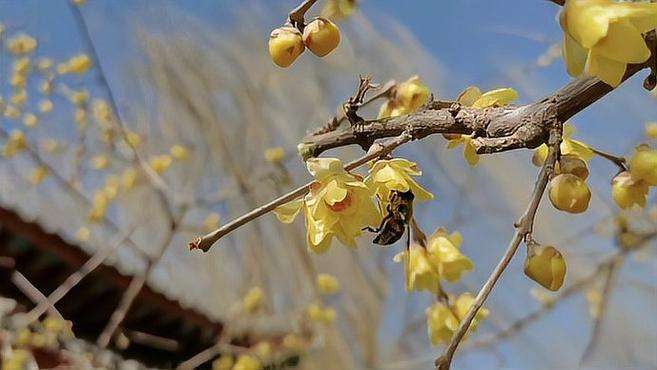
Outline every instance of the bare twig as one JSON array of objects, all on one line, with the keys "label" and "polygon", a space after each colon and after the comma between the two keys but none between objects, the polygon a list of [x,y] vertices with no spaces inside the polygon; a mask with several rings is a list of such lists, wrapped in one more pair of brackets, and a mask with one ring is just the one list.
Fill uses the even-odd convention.
[{"label": "bare twig", "polygon": [[53,305],[49,303],[47,298],[41,291],[37,288],[22,274],[18,271],[14,270],[11,276],[11,281],[34,303],[38,305],[43,303],[46,304],[48,313],[60,319],[64,320],[63,316],[59,312]]},{"label": "bare twig", "polygon": [[110,256],[113,252],[129,238],[133,229],[118,238],[116,242],[103,248],[97,250],[92,257],[87,260],[77,271],[72,274],[47,297],[47,300],[40,303],[34,308],[26,314],[24,325],[28,325],[36,320],[48,309],[56,304],[74,287],[91,272],[101,265],[106,258]]},{"label": "bare twig", "polygon": [[467,315],[461,322],[459,328],[453,336],[445,350],[442,356],[435,360],[436,368],[440,370],[449,370],[453,356],[459,344],[465,335],[477,313],[491,292],[495,284],[502,274],[511,260],[518,248],[521,242],[532,232],[535,215],[548,183],[550,177],[554,170],[554,167],[558,153],[558,147],[561,141],[562,122],[553,121],[548,143],[549,149],[548,156],[540,172],[529,204],[527,209],[516,225],[516,231],[504,255],[488,279],[484,284],[477,295]]},{"label": "bare twig", "polygon": [[[314,182],[314,180],[304,185],[275,199],[270,202],[251,211],[243,215],[224,225],[218,229],[204,236],[195,238],[189,245],[190,250],[196,249],[200,249],[207,252],[219,239],[245,224],[270,212],[279,206],[298,198],[306,194]],[[346,165],[345,169],[349,171],[357,168],[372,160],[385,155],[389,153],[401,145],[413,139],[412,135],[403,132],[397,137],[388,141],[377,150],[362,157]]]},{"label": "bare twig", "polygon": [[164,350],[166,351],[173,352],[177,351],[180,347],[178,341],[172,339],[159,336],[139,331],[130,330],[125,332],[126,335],[131,341],[142,345]]},{"label": "bare twig", "polygon": [[292,22],[296,27],[300,27],[300,30],[302,30],[304,26],[304,19],[305,15],[310,9],[318,0],[304,0],[301,4],[290,12],[288,17],[290,22]]},{"label": "bare twig", "polygon": [[597,155],[613,163],[617,166],[618,166],[621,171],[626,171],[628,170],[627,166],[627,162],[625,158],[616,156],[612,154],[593,148],[590,149]]}]

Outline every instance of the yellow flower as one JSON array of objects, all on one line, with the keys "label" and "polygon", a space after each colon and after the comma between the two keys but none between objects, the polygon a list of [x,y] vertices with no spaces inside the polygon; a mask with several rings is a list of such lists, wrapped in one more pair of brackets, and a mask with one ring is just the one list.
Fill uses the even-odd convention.
[{"label": "yellow flower", "polygon": [[308,248],[320,254],[328,250],[334,237],[347,246],[356,248],[355,238],[361,235],[363,227],[367,226],[378,225],[381,218],[379,211],[373,201],[372,192],[363,182],[361,178],[345,171],[341,161],[335,158],[312,158],[307,161],[307,168],[316,180],[309,192],[304,198],[290,202],[276,209],[275,212],[280,222],[291,223],[302,208],[306,218]]},{"label": "yellow flower", "polygon": [[3,155],[8,158],[10,158],[14,156],[27,148],[27,141],[23,132],[18,130],[11,131],[8,139],[3,150]]},{"label": "yellow flower", "polygon": [[33,369],[38,367],[30,351],[26,349],[13,349],[4,360],[2,364],[2,370],[16,370]]},{"label": "yellow flower", "polygon": [[37,116],[32,113],[25,113],[23,117],[23,123],[26,127],[30,127],[31,128],[36,126],[39,122],[39,120]]},{"label": "yellow flower", "polygon": [[109,161],[108,157],[105,155],[96,155],[91,158],[91,165],[93,169],[100,170],[105,169],[108,167]]},{"label": "yellow flower", "polygon": [[71,0],[73,4],[80,6],[85,4],[87,0]]},{"label": "yellow flower", "polygon": [[[562,155],[567,155],[571,154],[585,161],[591,160],[595,155],[592,149],[586,144],[580,141],[572,139],[572,137],[576,131],[576,129],[574,125],[567,123],[563,127],[563,138],[560,149]],[[548,148],[546,144],[541,144],[535,151],[532,158],[532,163],[537,166],[542,166],[547,158],[548,152]]]},{"label": "yellow flower", "polygon": [[[453,335],[457,331],[461,321],[465,318],[474,301],[474,297],[468,293],[464,293],[457,298],[451,308],[441,302],[437,302],[426,310],[429,337],[432,344],[437,345],[444,343],[448,343]],[[467,332],[475,331],[480,321],[484,320],[489,314],[488,310],[482,307],[475,316]]]},{"label": "yellow flower", "polygon": [[347,17],[353,13],[357,8],[357,0],[329,0],[324,7],[321,12],[322,16],[335,21],[340,20]]},{"label": "yellow flower", "polygon": [[244,310],[250,313],[253,313],[257,311],[262,307],[264,300],[264,294],[263,290],[259,287],[252,287],[247,293],[244,297],[242,301],[243,306]]},{"label": "yellow flower", "polygon": [[4,113],[3,111],[4,116],[10,119],[16,119],[20,117],[21,113],[21,111],[16,107],[12,105],[6,105],[4,109]]},{"label": "yellow flower", "polygon": [[13,72],[19,75],[24,75],[28,74],[31,68],[31,62],[29,57],[22,57],[14,61],[13,66]]},{"label": "yellow flower", "polygon": [[157,155],[153,156],[149,159],[149,164],[154,171],[158,174],[162,174],[168,170],[173,161],[171,156],[166,154],[161,155]]},{"label": "yellow flower", "polygon": [[204,219],[203,224],[203,229],[208,232],[216,230],[219,226],[220,222],[220,216],[217,212],[212,212]]},{"label": "yellow flower", "polygon": [[396,158],[385,160],[378,160],[371,168],[368,176],[365,180],[365,184],[372,189],[382,202],[387,203],[390,197],[391,191],[407,192],[411,191],[417,200],[424,201],[433,199],[434,195],[422,187],[411,177],[414,176],[420,176],[422,173],[417,164],[401,158]]},{"label": "yellow flower", "polygon": [[89,56],[85,54],[81,54],[72,57],[67,61],[58,65],[57,70],[58,74],[65,74],[70,73],[83,74],[87,72],[92,66],[92,62]]},{"label": "yellow flower", "polygon": [[111,175],[107,177],[104,188],[102,189],[108,199],[109,200],[113,200],[118,195],[121,182],[119,176],[115,175]]},{"label": "yellow flower", "polygon": [[633,179],[645,181],[649,186],[657,186],[657,151],[646,145],[639,145],[636,149],[634,154],[629,162],[630,170]]},{"label": "yellow flower", "polygon": [[77,230],[75,238],[77,238],[75,239],[81,242],[85,242],[89,241],[91,235],[91,231],[86,227],[82,227]]},{"label": "yellow flower", "polygon": [[258,370],[262,369],[262,366],[258,359],[249,355],[243,355],[239,356],[232,369],[233,370]]},{"label": "yellow flower", "polygon": [[435,233],[428,238],[427,243],[427,250],[429,254],[429,258],[437,269],[440,277],[450,282],[455,282],[459,280],[463,274],[473,269],[474,265],[471,260],[460,252],[460,247],[462,243],[462,237],[459,232],[455,232],[448,234],[444,228],[439,228]]},{"label": "yellow flower", "polygon": [[567,67],[568,73],[574,76],[586,75],[595,76],[615,88],[621,81],[626,69],[627,64],[645,62],[650,56],[650,51],[641,35],[657,27],[657,3],[635,2],[618,2],[610,0],[567,0],[560,18],[560,24],[564,31],[563,54]]},{"label": "yellow flower", "polygon": [[39,91],[44,94],[47,95],[51,94],[52,90],[52,82],[48,80],[43,80],[39,86]]},{"label": "yellow flower", "polygon": [[340,284],[338,280],[335,276],[325,273],[321,273],[317,275],[316,281],[316,285],[319,292],[324,295],[330,295],[338,293],[340,290]]},{"label": "yellow flower", "polygon": [[52,316],[49,316],[44,319],[42,323],[44,330],[50,333],[54,334],[59,337],[66,338],[73,338],[72,326],[72,322],[67,320]]},{"label": "yellow flower", "polygon": [[394,117],[412,113],[428,102],[430,96],[430,92],[428,88],[416,74],[404,82],[398,84],[394,91],[393,96],[385,103],[381,107],[377,118]]},{"label": "yellow flower", "polygon": [[129,189],[133,188],[136,182],[138,174],[137,170],[133,168],[126,168],[128,169],[124,170],[121,176],[122,178],[122,184],[125,189]]},{"label": "yellow flower", "polygon": [[653,139],[657,139],[657,122],[648,122],[650,123],[646,123],[645,130],[646,136],[649,138]]},{"label": "yellow flower", "polygon": [[47,113],[51,112],[53,108],[53,104],[51,100],[47,99],[44,99],[39,102],[39,111],[44,114]]},{"label": "yellow flower", "polygon": [[68,96],[69,99],[74,105],[79,106],[85,105],[88,101],[90,95],[88,90],[81,90],[77,91],[71,91]]},{"label": "yellow flower", "polygon": [[49,173],[47,168],[42,166],[39,166],[34,169],[31,173],[29,177],[29,182],[33,185],[35,186],[40,184],[47,177],[48,173]]},{"label": "yellow flower", "polygon": [[279,163],[283,160],[285,156],[285,152],[283,148],[281,147],[272,147],[274,148],[269,148],[265,150],[264,155],[266,161],[270,163]]},{"label": "yellow flower", "polygon": [[53,66],[54,63],[52,59],[51,58],[43,57],[37,61],[37,68],[42,71],[45,71],[49,69]]},{"label": "yellow flower", "polygon": [[[470,86],[459,95],[457,102],[463,106],[481,109],[491,107],[498,107],[506,105],[514,101],[518,98],[518,94],[514,89],[508,88],[502,88],[489,91],[482,94],[479,88],[475,86]],[[449,140],[447,148],[452,149],[457,147],[462,144],[464,148],[463,154],[467,162],[471,166],[475,166],[479,160],[479,156],[473,143],[473,135],[456,135],[457,137]]]},{"label": "yellow flower", "polygon": [[141,144],[142,140],[140,135],[135,132],[130,130],[126,130],[125,135],[125,140],[128,144],[130,147],[135,148],[139,146]]},{"label": "yellow flower", "polygon": [[20,55],[32,53],[36,49],[37,45],[37,40],[29,35],[22,33],[20,33],[7,41],[7,48],[12,54],[16,55]]},{"label": "yellow flower", "polygon": [[113,117],[112,111],[109,105],[106,101],[98,99],[94,101],[92,108],[93,115],[95,119],[99,124],[104,125],[109,124]]},{"label": "yellow flower", "polygon": [[271,356],[272,352],[272,346],[269,342],[263,341],[264,342],[260,342],[254,346],[253,351],[258,357],[259,359],[263,360],[267,359]]},{"label": "yellow flower", "polygon": [[221,357],[217,359],[212,362],[212,370],[231,370],[235,361],[231,355],[222,355]]},{"label": "yellow flower", "polygon": [[617,205],[622,209],[626,209],[636,205],[642,208],[646,206],[649,190],[649,186],[645,181],[633,179],[630,173],[625,171],[615,177],[612,181],[612,196]]},{"label": "yellow flower", "polygon": [[11,103],[21,107],[27,102],[28,94],[26,89],[20,89],[20,90],[15,93],[15,94],[11,96],[10,101]]},{"label": "yellow flower", "polygon": [[425,290],[435,294],[439,292],[440,286],[439,282],[440,276],[437,268],[433,263],[427,250],[419,244],[412,243],[408,251],[401,252],[394,257],[395,262],[404,262],[405,266],[406,284],[407,291],[418,291]]},{"label": "yellow flower", "polygon": [[336,317],[336,313],[334,309],[329,307],[325,308],[321,307],[319,304],[313,303],[308,306],[307,311],[308,318],[312,321],[320,324],[327,325],[332,324]]},{"label": "yellow flower", "polygon": [[183,160],[188,158],[189,157],[189,153],[188,151],[184,146],[176,144],[177,145],[173,145],[170,149],[170,153],[173,158],[179,160]]},{"label": "yellow flower", "polygon": [[292,333],[291,333],[284,336],[282,341],[283,347],[287,348],[288,350],[300,352],[301,351],[305,348],[305,343],[303,339],[297,335]]},{"label": "yellow flower", "polygon": [[559,251],[555,248],[551,246],[533,246],[528,249],[528,254],[525,263],[524,271],[527,276],[547,289],[555,291],[560,289],[564,281],[567,269],[565,260]]}]

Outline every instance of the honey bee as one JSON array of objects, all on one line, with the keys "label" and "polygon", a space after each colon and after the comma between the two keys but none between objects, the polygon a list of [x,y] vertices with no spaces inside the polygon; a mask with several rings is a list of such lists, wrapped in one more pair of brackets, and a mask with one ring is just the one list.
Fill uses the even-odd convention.
[{"label": "honey bee", "polygon": [[386,208],[387,214],[382,220],[381,225],[377,228],[367,227],[364,229],[378,234],[373,241],[373,243],[384,246],[391,245],[400,239],[406,230],[410,234],[410,223],[413,216],[413,206],[414,194],[410,191],[404,192],[396,191],[392,191],[389,202]]}]

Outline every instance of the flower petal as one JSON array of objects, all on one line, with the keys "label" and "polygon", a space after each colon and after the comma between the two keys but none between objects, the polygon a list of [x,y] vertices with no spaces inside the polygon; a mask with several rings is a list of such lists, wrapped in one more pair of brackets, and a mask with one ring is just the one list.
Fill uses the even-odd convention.
[{"label": "flower petal", "polygon": [[304,204],[303,198],[300,198],[287,203],[280,206],[275,209],[274,208],[274,212],[279,221],[285,223],[289,223],[293,222],[296,216],[299,212]]}]

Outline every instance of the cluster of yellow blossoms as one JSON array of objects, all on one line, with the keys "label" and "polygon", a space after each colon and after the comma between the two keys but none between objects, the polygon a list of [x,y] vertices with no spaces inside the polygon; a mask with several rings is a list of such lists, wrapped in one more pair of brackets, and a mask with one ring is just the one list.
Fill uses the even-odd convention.
[{"label": "cluster of yellow blossoms", "polygon": [[280,67],[284,68],[290,66],[304,51],[306,47],[314,54],[319,57],[324,57],[336,49],[340,42],[340,31],[336,24],[324,17],[317,17],[303,27],[303,35],[298,28],[291,25],[287,25],[276,29],[271,32],[268,45],[271,58],[274,63]]},{"label": "cluster of yellow blossoms", "polygon": [[395,117],[408,114],[414,112],[428,102],[431,94],[428,88],[416,74],[407,80],[395,86],[391,93],[389,98],[380,108],[378,118]]},{"label": "cluster of yellow blossoms", "polygon": [[[448,305],[443,302],[436,302],[429,308],[426,311],[428,327],[428,333],[430,340],[433,345],[448,343],[451,338],[458,328],[461,322],[466,316],[474,301],[474,297],[469,293],[463,293],[457,297],[452,305]],[[466,334],[476,330],[479,323],[489,315],[489,311],[485,308],[481,308],[475,316]]]},{"label": "cluster of yellow blossoms", "polygon": [[642,63],[649,59],[651,53],[644,40],[642,34],[657,28],[657,3],[651,2],[622,2],[611,0],[567,0],[560,17],[560,24],[564,31],[563,55],[569,74],[576,77],[584,74],[597,77],[614,88],[621,83],[628,64]]}]

